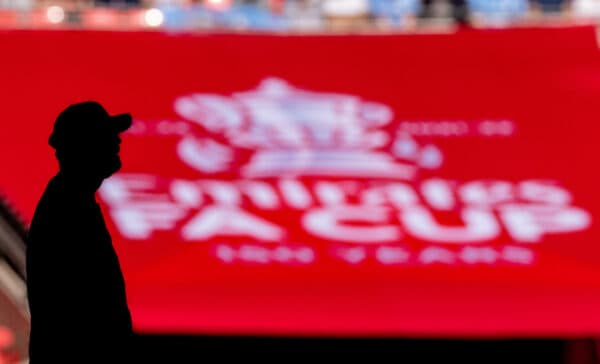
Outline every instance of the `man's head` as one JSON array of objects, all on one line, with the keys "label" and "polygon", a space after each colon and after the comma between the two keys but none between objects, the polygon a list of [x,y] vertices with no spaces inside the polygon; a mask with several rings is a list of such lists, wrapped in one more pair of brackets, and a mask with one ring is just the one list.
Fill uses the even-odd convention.
[{"label": "man's head", "polygon": [[48,142],[56,151],[56,155],[60,165],[61,171],[87,178],[103,179],[108,177],[120,169],[121,162],[118,154],[120,150],[119,146],[121,141],[119,134],[131,127],[132,119],[130,114],[122,114],[111,116],[98,102],[88,101],[69,106],[59,114],[55,122],[53,130]]}]

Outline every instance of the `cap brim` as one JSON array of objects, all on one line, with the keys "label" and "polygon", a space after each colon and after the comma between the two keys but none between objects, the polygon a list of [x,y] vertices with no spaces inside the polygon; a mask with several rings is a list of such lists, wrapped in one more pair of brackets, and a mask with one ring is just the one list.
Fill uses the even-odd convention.
[{"label": "cap brim", "polygon": [[110,120],[111,124],[117,132],[123,132],[130,128],[132,124],[132,118],[131,114],[127,113],[123,114],[121,114],[115,115],[110,117]]}]

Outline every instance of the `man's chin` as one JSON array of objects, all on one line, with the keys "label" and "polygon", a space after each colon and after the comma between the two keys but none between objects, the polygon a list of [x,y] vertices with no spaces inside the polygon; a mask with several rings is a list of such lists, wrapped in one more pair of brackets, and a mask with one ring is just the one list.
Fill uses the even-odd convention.
[{"label": "man's chin", "polygon": [[118,161],[115,161],[109,165],[108,164],[104,170],[104,178],[108,178],[109,177],[120,170],[122,166],[122,164],[120,160],[116,160]]}]

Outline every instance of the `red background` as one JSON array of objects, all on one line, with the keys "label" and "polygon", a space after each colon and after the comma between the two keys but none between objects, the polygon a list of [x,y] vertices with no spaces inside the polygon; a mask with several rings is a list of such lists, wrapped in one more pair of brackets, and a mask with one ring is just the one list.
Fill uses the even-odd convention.
[{"label": "red background", "polygon": [[[26,219],[30,218],[46,183],[57,169],[47,139],[55,116],[69,103],[91,99],[101,101],[111,113],[130,112],[139,120],[179,119],[172,109],[175,97],[196,92],[224,94],[252,89],[265,77],[277,76],[298,87],[321,92],[348,93],[392,106],[397,120],[455,120],[512,119],[518,126],[516,137],[494,140],[479,138],[431,139],[444,151],[445,163],[434,175],[464,181],[483,178],[511,180],[556,179],[575,196],[573,204],[587,210],[592,216],[592,227],[583,232],[547,237],[539,247],[539,262],[532,266],[422,266],[388,268],[372,265],[353,266],[323,262],[305,267],[275,265],[259,266],[224,265],[208,256],[206,245],[156,239],[149,242],[125,241],[110,225],[126,278],[129,298],[136,329],[143,332],[365,336],[555,336],[578,336],[600,333],[600,252],[596,219],[600,214],[600,199],[597,192],[597,138],[600,109],[596,106],[600,89],[600,59],[593,28],[464,31],[445,35],[379,36],[292,36],[192,35],[148,33],[76,32],[3,32],[0,37],[3,60],[0,69],[2,112],[0,143],[2,174],[0,190]],[[122,151],[124,172],[151,172],[182,178],[200,177],[174,163],[171,149],[125,136]]]}]

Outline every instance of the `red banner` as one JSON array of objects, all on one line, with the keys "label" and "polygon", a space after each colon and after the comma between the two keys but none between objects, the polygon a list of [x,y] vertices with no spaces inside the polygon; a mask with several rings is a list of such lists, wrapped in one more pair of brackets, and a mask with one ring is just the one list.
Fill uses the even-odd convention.
[{"label": "red banner", "polygon": [[3,105],[1,190],[27,219],[56,167],[47,139],[55,116],[68,104],[88,99],[102,101],[111,113],[132,112],[135,126],[123,136],[123,170],[104,182],[98,194],[124,270],[135,327],[142,332],[241,334],[387,336],[408,335],[468,336],[584,335],[600,333],[600,261],[596,156],[599,110],[596,106],[600,88],[600,61],[593,28],[573,28],[459,32],[451,35],[380,36],[297,36],[185,35],[142,33],[49,32],[9,32],[0,37],[4,58],[0,74]]}]

